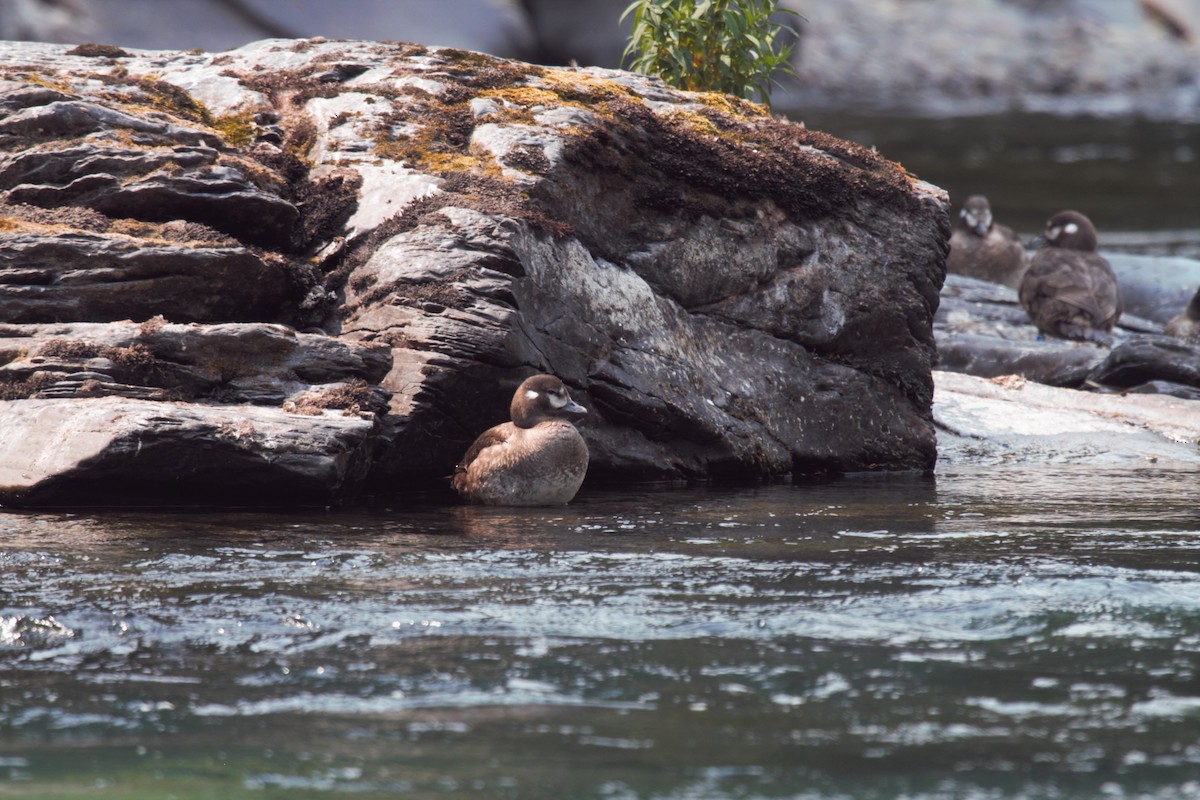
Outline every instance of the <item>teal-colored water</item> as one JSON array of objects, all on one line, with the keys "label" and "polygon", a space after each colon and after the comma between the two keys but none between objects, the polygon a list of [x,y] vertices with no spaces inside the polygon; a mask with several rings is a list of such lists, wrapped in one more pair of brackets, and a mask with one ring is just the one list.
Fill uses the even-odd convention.
[{"label": "teal-colored water", "polygon": [[444,506],[307,515],[141,513],[7,514],[0,525],[0,797],[797,798],[1188,798],[1200,796],[1200,517],[1200,473],[1149,468],[1136,472],[1024,466],[991,470],[946,468],[936,476],[855,476],[822,483],[739,488],[592,490],[564,509],[519,511]]}]

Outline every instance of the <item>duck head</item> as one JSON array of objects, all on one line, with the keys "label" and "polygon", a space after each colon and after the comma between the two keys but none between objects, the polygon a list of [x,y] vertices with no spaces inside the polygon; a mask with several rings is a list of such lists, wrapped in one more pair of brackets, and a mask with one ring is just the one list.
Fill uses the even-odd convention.
[{"label": "duck head", "polygon": [[985,237],[993,224],[993,218],[989,202],[985,196],[979,195],[971,195],[964,203],[959,215],[959,224],[979,237]]},{"label": "duck head", "polygon": [[1084,215],[1075,211],[1067,210],[1054,214],[1047,223],[1043,235],[1045,242],[1048,246],[1083,251],[1096,251],[1098,244],[1096,231],[1091,221]]},{"label": "duck head", "polygon": [[584,407],[573,401],[561,380],[552,375],[542,374],[528,378],[519,386],[514,395],[510,407],[510,415],[514,424],[522,428],[531,428],[541,422],[554,419],[569,419],[586,415],[587,411]]}]

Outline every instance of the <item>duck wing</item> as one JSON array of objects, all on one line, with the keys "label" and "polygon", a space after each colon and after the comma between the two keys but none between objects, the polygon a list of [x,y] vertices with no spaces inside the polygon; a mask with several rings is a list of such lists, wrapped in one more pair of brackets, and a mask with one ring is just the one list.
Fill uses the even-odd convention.
[{"label": "duck wing", "polygon": [[505,444],[512,435],[513,423],[502,423],[491,428],[481,434],[472,444],[455,467],[455,474],[465,473],[473,462],[477,460],[481,453],[488,448]]}]

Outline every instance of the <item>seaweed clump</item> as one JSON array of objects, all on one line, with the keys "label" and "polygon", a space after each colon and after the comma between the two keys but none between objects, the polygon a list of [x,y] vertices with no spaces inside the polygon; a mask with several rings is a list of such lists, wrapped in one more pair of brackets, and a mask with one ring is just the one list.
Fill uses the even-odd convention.
[{"label": "seaweed clump", "polygon": [[353,378],[348,381],[318,390],[307,392],[285,403],[284,410],[292,413],[309,416],[316,416],[327,410],[340,410],[347,416],[362,414],[373,414],[386,410],[387,401],[383,392],[373,387],[361,378]]},{"label": "seaweed clump", "polygon": [[644,209],[661,212],[672,209],[686,216],[736,213],[735,201],[770,199],[792,218],[821,218],[846,208],[865,194],[889,203],[907,205],[917,202],[911,190],[913,177],[900,167],[869,149],[787,121],[774,119],[747,119],[721,108],[706,106],[692,113],[658,114],[643,104],[619,99],[605,102],[608,111],[600,127],[576,137],[566,148],[564,159],[599,174],[618,176]]},{"label": "seaweed clump", "polygon": [[89,57],[116,58],[126,58],[132,55],[119,46],[110,44],[88,43],[83,43],[66,52],[66,55]]}]

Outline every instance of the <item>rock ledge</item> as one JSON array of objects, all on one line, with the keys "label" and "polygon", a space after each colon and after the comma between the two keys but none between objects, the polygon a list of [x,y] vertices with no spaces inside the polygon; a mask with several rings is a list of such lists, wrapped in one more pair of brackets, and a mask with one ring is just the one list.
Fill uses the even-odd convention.
[{"label": "rock ledge", "polygon": [[[88,58],[56,45],[3,44],[0,74],[0,307],[4,313],[1,417],[13,452],[0,493],[3,503],[121,502],[159,493],[205,503],[240,487],[228,474],[248,475],[237,502],[307,496],[331,502],[425,485],[447,473],[474,435],[501,419],[514,386],[533,371],[559,374],[588,408],[593,479],[759,477],[799,470],[930,469],[937,458],[932,413],[933,318],[944,274],[947,198],[872,151],[767,115],[761,107],[723,96],[677,92],[644,77],[616,71],[545,68],[468,52],[404,44],[277,40],[218,54],[139,51]],[[242,417],[256,434],[230,438]]]}]

